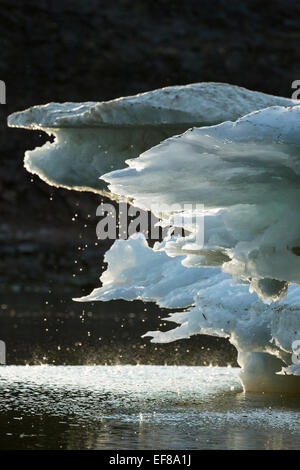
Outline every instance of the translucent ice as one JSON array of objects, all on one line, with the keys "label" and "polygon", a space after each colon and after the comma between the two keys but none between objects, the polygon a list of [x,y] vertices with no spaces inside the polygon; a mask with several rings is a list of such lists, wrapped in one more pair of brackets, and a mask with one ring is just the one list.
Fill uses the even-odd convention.
[{"label": "translucent ice", "polygon": [[170,136],[181,133],[193,125],[201,126],[219,123],[229,119],[234,120],[243,115],[252,111],[276,104],[285,106],[292,105],[295,101],[251,91],[236,86],[219,83],[197,83],[189,85],[168,87],[137,95],[104,102],[68,103],[51,103],[30,108],[24,111],[12,114],[8,120],[9,126],[40,130],[55,137],[54,142],[26,152],[24,161],[26,169],[30,172],[36,174],[48,184],[83,191],[103,192],[107,185],[98,177],[113,169],[124,168],[126,159],[135,157]]},{"label": "translucent ice", "polygon": [[117,240],[105,256],[105,260],[108,264],[108,270],[101,276],[102,287],[96,289],[88,296],[74,300],[81,301],[105,301],[116,299],[153,301],[164,308],[187,308],[183,311],[170,314],[165,320],[179,324],[177,328],[165,332],[151,331],[144,335],[152,337],[152,341],[158,343],[167,343],[200,334],[227,337],[239,352],[238,361],[242,367],[241,378],[247,391],[300,392],[300,378],[290,378],[286,379],[286,375],[274,375],[283,369],[285,374],[300,375],[299,364],[293,364],[292,353],[292,344],[299,338],[300,328],[300,287],[294,284],[290,286],[287,297],[269,305],[263,303],[255,293],[250,294],[247,283],[234,282],[228,274],[222,272],[220,268],[206,267],[186,267],[182,265],[183,256],[170,257],[165,253],[166,242],[156,244],[153,249],[149,247],[143,235],[136,235],[127,240]]},{"label": "translucent ice", "polygon": [[[220,125],[189,130],[182,135],[170,138],[135,159],[127,161],[129,168],[113,172],[103,176],[113,193],[131,197],[138,207],[150,209],[153,204],[203,204],[208,211],[205,221],[205,248],[189,255],[188,263],[210,266],[212,257],[215,265],[219,256],[219,263],[224,271],[236,278],[250,283],[250,287],[265,301],[277,300],[286,295],[287,283],[300,283],[300,219],[298,215],[300,192],[300,106],[290,107],[272,107],[249,114],[235,122],[226,122]],[[174,254],[184,254],[185,238],[170,244]]]},{"label": "translucent ice", "polygon": [[[150,248],[141,234],[126,240],[118,240],[106,254],[108,268],[101,278],[102,286],[80,300],[140,299],[157,302],[162,307],[186,310],[173,313],[167,318],[178,324],[178,328],[165,332],[154,331],[146,333],[156,342],[169,342],[201,333],[227,337],[238,349],[238,360],[242,368],[241,377],[246,391],[300,392],[300,361],[293,348],[300,339],[300,225],[299,211],[300,189],[300,102],[253,92],[231,85],[209,83],[167,88],[108,102],[75,104],[71,103],[38,106],[10,116],[9,125],[43,130],[55,136],[54,142],[26,153],[24,166],[50,184],[74,189],[101,192],[108,187],[114,197],[129,198],[136,206],[147,210],[177,204],[182,208],[186,204],[203,205],[204,226],[203,245],[198,243],[197,231],[191,223],[186,236],[170,237]],[[176,215],[173,210],[164,212],[162,223],[170,222]]]}]

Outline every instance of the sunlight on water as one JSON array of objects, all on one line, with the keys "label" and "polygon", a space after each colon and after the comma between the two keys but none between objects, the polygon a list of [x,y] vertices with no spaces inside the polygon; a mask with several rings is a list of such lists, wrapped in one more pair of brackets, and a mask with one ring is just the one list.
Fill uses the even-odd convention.
[{"label": "sunlight on water", "polygon": [[287,399],[276,395],[244,395],[237,375],[240,369],[228,368],[173,366],[9,366],[0,368],[0,448],[133,449],[258,449],[298,448],[300,440],[300,401],[292,398]]}]

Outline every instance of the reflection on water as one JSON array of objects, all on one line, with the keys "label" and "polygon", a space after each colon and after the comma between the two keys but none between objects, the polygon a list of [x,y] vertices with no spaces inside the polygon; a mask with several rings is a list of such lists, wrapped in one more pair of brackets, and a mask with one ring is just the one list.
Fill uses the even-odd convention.
[{"label": "reflection on water", "polygon": [[300,399],[257,394],[247,395],[243,394],[237,375],[239,369],[177,366],[9,366],[0,368],[0,449],[7,449],[173,449],[300,449]]}]

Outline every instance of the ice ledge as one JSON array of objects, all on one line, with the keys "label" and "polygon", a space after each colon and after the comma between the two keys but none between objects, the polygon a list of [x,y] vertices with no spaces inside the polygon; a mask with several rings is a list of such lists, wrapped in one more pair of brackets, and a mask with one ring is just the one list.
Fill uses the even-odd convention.
[{"label": "ice ledge", "polygon": [[186,125],[186,129],[192,125],[207,125],[219,123],[228,120],[235,120],[244,115],[256,110],[275,105],[286,106],[292,106],[299,103],[299,101],[248,90],[238,86],[221,83],[208,82],[177,86],[171,86],[132,96],[124,97],[104,102],[67,103],[53,103],[35,106],[20,112],[16,112],[9,116],[7,124],[11,127],[19,127],[31,129],[124,126]]}]

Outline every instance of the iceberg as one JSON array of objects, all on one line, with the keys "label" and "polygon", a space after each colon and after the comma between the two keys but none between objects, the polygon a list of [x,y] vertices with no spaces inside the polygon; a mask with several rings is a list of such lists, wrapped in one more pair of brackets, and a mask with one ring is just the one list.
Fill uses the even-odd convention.
[{"label": "iceberg", "polygon": [[[300,197],[300,106],[280,107],[275,106],[251,113],[233,122],[228,121],[215,126],[190,129],[180,136],[171,137],[138,157],[127,161],[129,168],[102,175],[113,194],[130,197],[136,206],[149,211],[154,204],[167,206],[202,203],[206,208],[204,250],[198,249],[194,255],[189,254],[189,258],[194,257],[193,264],[210,265],[209,259],[218,253],[223,270],[236,278],[249,282],[251,288],[265,301],[277,300],[286,294],[287,283],[300,283],[300,220],[297,216]],[[185,249],[185,237],[175,244],[171,242],[173,250],[179,254]]]},{"label": "iceberg", "polygon": [[[102,286],[76,301],[103,301],[117,299],[153,301],[164,308],[181,309],[166,318],[179,326],[167,332],[153,331],[146,333],[155,342],[170,342],[201,333],[226,337],[237,348],[243,386],[246,391],[257,392],[300,393],[300,359],[296,348],[300,342],[300,223],[298,208],[300,195],[300,101],[266,95],[225,84],[206,83],[167,88],[104,103],[71,103],[37,106],[10,116],[8,125],[42,130],[56,137],[54,141],[25,154],[25,167],[52,185],[101,193],[110,190],[111,197],[130,200],[136,207],[154,212],[164,224],[176,225],[176,212],[185,215],[185,205],[197,207],[198,214],[204,218],[204,230],[201,244],[195,225],[189,223],[187,233],[181,236],[169,235],[151,248],[142,234],[136,234],[125,240],[116,240],[105,256],[108,267],[101,277]],[[161,207],[171,208],[161,213]]]},{"label": "iceberg", "polygon": [[99,176],[114,169],[124,168],[126,159],[134,158],[163,140],[173,135],[182,133],[190,127],[216,124],[228,120],[234,120],[252,111],[274,105],[288,106],[294,104],[295,100],[273,96],[222,83],[197,83],[184,86],[172,86],[136,95],[103,102],[69,103],[52,103],[32,107],[24,111],[14,113],[8,117],[8,126],[43,131],[55,140],[25,153],[24,167],[31,173],[36,174],[47,183],[54,186],[81,191],[91,191],[96,193],[105,194],[107,185]]}]

